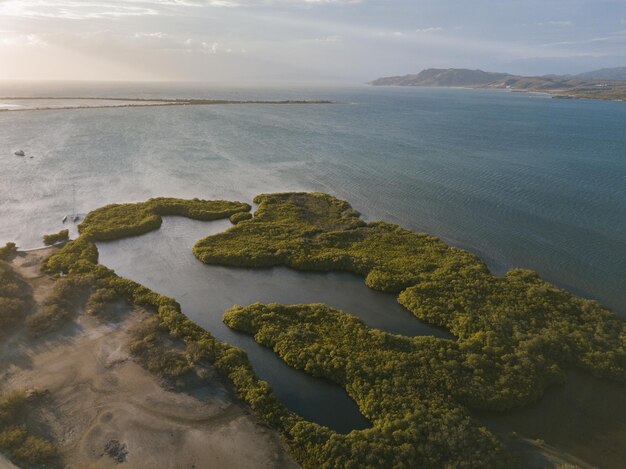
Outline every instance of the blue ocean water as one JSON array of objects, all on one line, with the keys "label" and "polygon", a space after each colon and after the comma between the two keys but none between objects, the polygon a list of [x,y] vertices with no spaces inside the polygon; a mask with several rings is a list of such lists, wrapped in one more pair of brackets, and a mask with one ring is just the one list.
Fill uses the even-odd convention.
[{"label": "blue ocean water", "polygon": [[[579,294],[599,300],[626,315],[626,103],[580,100],[555,100],[545,95],[457,89],[350,87],[235,87],[195,84],[1,84],[0,96],[87,96],[161,98],[302,99],[332,99],[337,105],[246,105],[0,112],[0,242],[15,241],[24,248],[39,246],[41,234],[60,230],[62,216],[72,211],[72,187],[76,187],[78,211],[84,213],[105,203],[141,200],[158,195],[249,200],[260,192],[319,189],[349,201],[369,219],[384,219],[412,229],[429,232],[481,256],[497,274],[511,267],[534,268],[542,277]],[[12,156],[19,147],[36,157],[32,159]]]}]

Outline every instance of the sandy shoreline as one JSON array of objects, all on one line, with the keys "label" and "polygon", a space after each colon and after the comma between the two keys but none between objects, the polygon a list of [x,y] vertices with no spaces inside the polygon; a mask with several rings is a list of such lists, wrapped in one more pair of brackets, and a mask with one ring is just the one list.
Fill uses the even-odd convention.
[{"label": "sandy shoreline", "polygon": [[[42,339],[29,340],[20,331],[4,339],[0,352],[0,392],[16,389],[44,391],[44,397],[36,410],[36,420],[41,434],[52,440],[59,449],[63,467],[115,467],[122,461],[126,467],[219,468],[270,468],[297,467],[285,451],[276,433],[259,422],[241,401],[235,398],[216,372],[212,372],[210,378],[186,387],[182,393],[167,388],[161,380],[134,361],[129,354],[128,348],[132,327],[151,314],[142,309],[125,307],[118,320],[105,322],[85,314],[79,314],[74,322],[60,331]],[[20,254],[11,265],[31,285],[36,303],[41,304],[51,292],[54,282],[39,271],[39,261],[54,248],[49,248]],[[0,468],[6,467],[6,460],[0,457]]]}]

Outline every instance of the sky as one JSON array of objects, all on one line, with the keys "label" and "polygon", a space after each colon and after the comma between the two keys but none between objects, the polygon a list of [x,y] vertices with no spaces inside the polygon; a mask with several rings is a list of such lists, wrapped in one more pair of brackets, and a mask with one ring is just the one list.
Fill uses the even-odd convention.
[{"label": "sky", "polygon": [[131,0],[119,1],[77,0],[0,0],[0,80],[88,80],[250,82],[363,82],[382,76],[415,73],[425,68],[459,67],[531,75],[558,73],[578,73],[603,67],[626,66],[626,1],[578,0]]}]

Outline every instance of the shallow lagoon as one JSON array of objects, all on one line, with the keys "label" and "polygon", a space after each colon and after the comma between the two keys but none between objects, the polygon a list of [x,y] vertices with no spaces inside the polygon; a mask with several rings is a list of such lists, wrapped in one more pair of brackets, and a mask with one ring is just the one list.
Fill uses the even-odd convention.
[{"label": "shallow lagoon", "polygon": [[228,220],[202,222],[176,217],[165,217],[161,229],[142,236],[98,244],[100,263],[115,270],[118,275],[134,280],[160,293],[173,297],[180,303],[185,314],[220,340],[245,349],[256,373],[271,384],[277,397],[288,407],[307,419],[344,432],[369,426],[354,403],[341,387],[289,367],[270,350],[257,344],[251,337],[230,330],[222,321],[223,312],[235,304],[245,305],[257,302],[294,304],[299,303],[323,303],[358,316],[369,325],[389,332],[407,335],[431,335],[439,337],[450,337],[445,331],[422,323],[397,303],[395,295],[380,293],[367,288],[363,279],[353,274],[337,272],[330,273],[300,272],[288,268],[244,269],[204,265],[193,256],[191,249],[194,243],[205,236],[223,231],[232,225]]}]

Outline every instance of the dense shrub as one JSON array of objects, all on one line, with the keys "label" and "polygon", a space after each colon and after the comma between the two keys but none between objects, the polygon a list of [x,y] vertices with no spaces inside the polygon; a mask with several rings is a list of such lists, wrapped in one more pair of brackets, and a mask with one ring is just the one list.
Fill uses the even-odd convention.
[{"label": "dense shrub", "polygon": [[105,241],[144,234],[157,229],[161,226],[163,216],[176,215],[199,220],[211,220],[227,218],[236,213],[250,211],[250,206],[244,203],[224,201],[208,201],[196,199],[190,200],[167,198],[155,198],[142,203],[126,204],[114,204],[103,207],[89,213],[79,227],[80,234],[95,241]]},{"label": "dense shrub", "polygon": [[23,391],[13,391],[0,396],[0,449],[8,454],[15,463],[24,463],[38,467],[45,467],[54,462],[58,455],[55,447],[48,441],[31,433],[26,423],[26,416],[29,404],[36,396],[27,396]]},{"label": "dense shrub", "polygon": [[32,335],[37,336],[59,329],[72,319],[75,315],[77,311],[83,304],[86,296],[93,286],[96,280],[94,276],[90,274],[77,274],[72,276],[62,277],[56,281],[52,292],[44,304],[40,307],[38,311],[27,318],[27,324],[29,331]]},{"label": "dense shrub", "polygon": [[44,235],[43,237],[43,241],[46,246],[50,246],[58,243],[68,241],[69,239],[69,230],[65,229],[57,233]]},{"label": "dense shrub", "polygon": [[153,317],[142,322],[134,329],[129,347],[134,356],[150,371],[164,378],[177,378],[191,371],[191,365],[183,351],[172,350],[166,343],[166,338],[167,330],[160,327],[160,324],[157,318]]},{"label": "dense shrub", "polygon": [[12,242],[8,242],[4,247],[0,247],[0,261],[11,261],[17,252],[17,248],[16,244]]},{"label": "dense shrub", "polygon": [[234,214],[229,217],[231,223],[236,224],[242,221],[248,220],[252,218],[252,214],[248,212],[239,212]]}]

